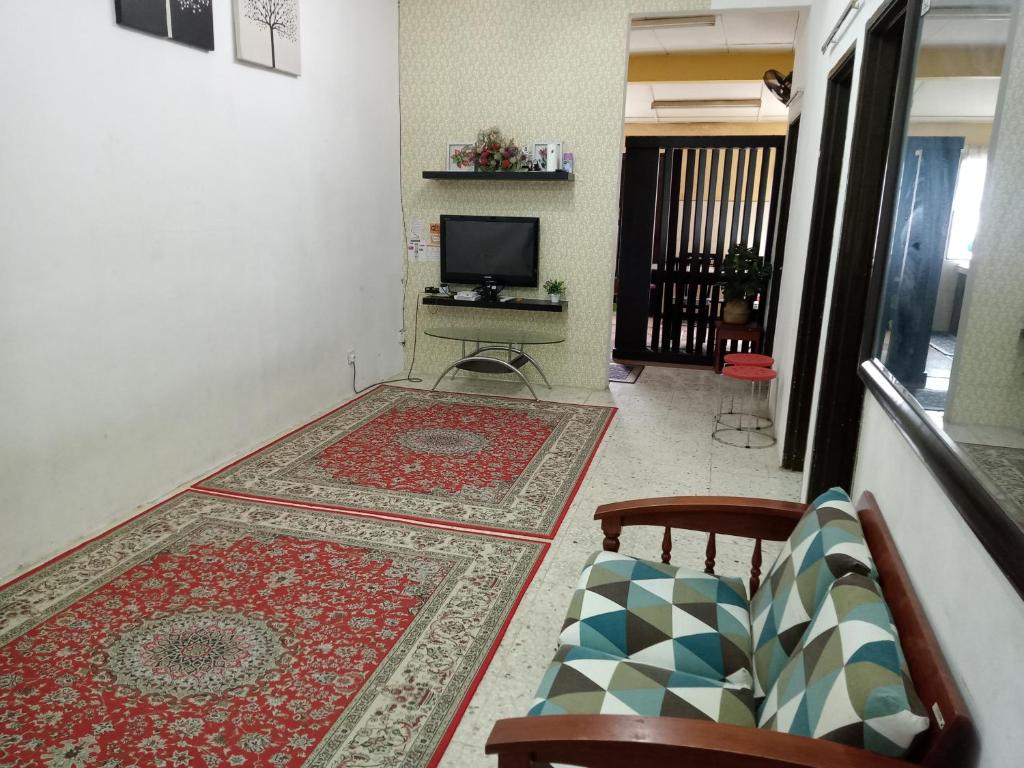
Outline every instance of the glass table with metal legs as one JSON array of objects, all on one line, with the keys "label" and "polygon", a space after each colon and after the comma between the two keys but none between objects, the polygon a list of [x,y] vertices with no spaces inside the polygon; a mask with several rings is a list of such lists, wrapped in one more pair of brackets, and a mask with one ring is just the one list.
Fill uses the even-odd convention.
[{"label": "glass table with metal legs", "polygon": [[536,359],[524,350],[527,345],[550,345],[565,342],[564,333],[520,328],[498,328],[467,326],[440,326],[425,329],[424,334],[436,338],[462,342],[462,357],[452,362],[438,378],[431,390],[436,388],[449,372],[461,370],[487,374],[515,374],[526,386],[535,399],[540,399],[521,369],[528,364],[532,364],[550,390],[551,386]]}]

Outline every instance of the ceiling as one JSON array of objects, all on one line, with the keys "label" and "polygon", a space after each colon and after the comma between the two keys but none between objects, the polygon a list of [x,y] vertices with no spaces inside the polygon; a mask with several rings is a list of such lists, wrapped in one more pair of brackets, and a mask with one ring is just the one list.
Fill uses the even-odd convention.
[{"label": "ceiling", "polygon": [[992,122],[996,113],[1000,82],[1000,77],[950,77],[918,79],[915,84],[912,108],[912,120],[919,122]]},{"label": "ceiling", "polygon": [[793,50],[795,43],[799,15],[798,11],[775,12],[732,11],[716,15],[716,26],[673,27],[658,29],[635,29],[630,32],[630,53],[715,52],[734,52],[760,50]]},{"label": "ceiling", "polygon": [[934,48],[938,57],[947,62],[945,76],[919,76],[915,84],[912,108],[913,119],[920,122],[941,121],[991,122],[996,114],[1003,58],[1010,30],[1010,17],[1000,18],[998,12],[991,15],[982,12],[978,17],[947,15],[949,9],[934,4],[931,12],[926,16],[922,32],[922,45],[924,49]]},{"label": "ceiling", "polygon": [[932,0],[930,10],[924,17],[922,39],[924,46],[1006,46],[1009,38],[1012,12],[1020,0]]},{"label": "ceiling", "polygon": [[[771,94],[760,80],[736,81],[630,82],[627,87],[626,123],[679,123],[782,122],[788,119],[788,109]],[[715,25],[630,30],[630,54],[642,57],[665,55],[749,53],[755,51],[794,50],[800,21],[799,11],[727,11],[715,15]],[[995,111],[999,87],[999,77],[968,77],[947,76],[919,79],[915,87],[913,108],[914,120],[990,122]],[[928,15],[923,32],[923,44],[929,48],[1005,47],[1009,22],[1000,19],[944,17],[940,12]],[[759,106],[710,106],[652,109],[653,101],[712,100],[757,99]]]},{"label": "ceiling", "polygon": [[1007,45],[1009,24],[1007,20],[968,20],[949,18],[940,18],[927,21],[923,28],[922,37],[923,44],[927,46],[974,46]]},{"label": "ceiling", "polygon": [[1010,24],[1008,19],[980,19],[944,17],[940,14],[931,14],[926,16],[922,31],[922,44],[926,46],[1005,46],[1008,40]]},{"label": "ceiling", "polygon": [[[627,87],[625,119],[627,123],[762,122],[778,122],[787,120],[788,108],[769,92],[761,79],[747,81],[645,82],[630,82]],[[768,12],[744,11],[730,11],[715,15],[715,26],[669,27],[654,29],[633,29],[630,34],[630,53],[642,55],[702,53],[749,53],[755,51],[790,51],[794,49],[800,17],[798,11]],[[710,100],[759,100],[759,106],[729,106],[652,109],[652,102],[656,100]]]},{"label": "ceiling", "polygon": [[[661,83],[630,83],[627,88],[625,117],[627,123],[729,122],[777,122],[786,120],[789,109],[770,93],[761,81],[723,82]],[[654,100],[705,100],[710,99],[759,99],[759,107],[700,107],[661,109],[655,110],[650,107]]]}]

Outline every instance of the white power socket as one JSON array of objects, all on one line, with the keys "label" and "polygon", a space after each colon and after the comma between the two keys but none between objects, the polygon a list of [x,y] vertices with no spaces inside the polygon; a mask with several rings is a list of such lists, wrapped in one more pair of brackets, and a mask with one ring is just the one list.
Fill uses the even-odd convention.
[{"label": "white power socket", "polygon": [[356,362],[356,352],[353,350],[349,350],[347,354],[347,360],[349,365],[354,365]]}]

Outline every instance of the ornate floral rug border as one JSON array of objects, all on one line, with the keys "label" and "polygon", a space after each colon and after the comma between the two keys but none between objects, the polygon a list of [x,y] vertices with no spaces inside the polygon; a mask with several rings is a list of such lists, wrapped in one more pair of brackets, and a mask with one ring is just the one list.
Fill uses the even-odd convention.
[{"label": "ornate floral rug border", "polygon": [[[443,583],[428,597],[413,622],[303,764],[309,768],[347,763],[347,756],[356,755],[364,766],[425,766],[445,746],[547,548],[546,543],[447,530],[404,522],[354,516],[186,492],[0,589],[0,646],[11,643],[86,595],[160,552],[200,541],[216,528],[254,537],[280,536],[331,541],[372,549],[400,559],[403,554],[432,557],[453,565]],[[408,706],[409,687],[422,694],[423,707]]]},{"label": "ornate floral rug border", "polygon": [[[553,535],[570,504],[613,418],[616,408],[448,392],[434,392],[383,385],[198,482],[195,488],[272,501],[277,500],[335,509],[376,512],[408,519],[446,523],[488,531],[519,533],[548,537]],[[326,450],[332,444],[395,407],[423,403],[460,404],[518,409],[533,417],[549,420],[553,427],[551,435],[507,493],[496,501],[465,500],[454,497],[385,490],[302,478],[292,470]]]}]

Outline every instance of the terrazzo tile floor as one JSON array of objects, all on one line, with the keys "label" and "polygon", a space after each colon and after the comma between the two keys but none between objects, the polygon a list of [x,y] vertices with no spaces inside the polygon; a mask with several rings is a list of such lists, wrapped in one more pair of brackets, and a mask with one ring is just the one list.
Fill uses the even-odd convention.
[{"label": "terrazzo tile floor", "polygon": [[[601,547],[602,535],[592,513],[599,504],[628,499],[672,495],[736,495],[798,500],[802,475],[779,469],[776,448],[750,450],[721,445],[710,438],[718,394],[718,379],[713,373],[695,370],[648,367],[637,384],[610,384],[610,390],[598,391],[560,387],[537,390],[542,399],[619,407],[619,411],[543,563],[513,619],[440,764],[441,768],[496,766],[497,760],[484,755],[483,746],[496,719],[524,715],[555,649],[557,637],[578,574],[586,557]],[[752,542],[718,537],[718,573],[748,576]],[[438,389],[524,397],[525,389],[506,381],[447,377]],[[627,529],[622,535],[622,553],[659,560],[661,529]],[[706,536],[679,531],[674,536],[673,563],[703,569]],[[765,571],[777,552],[777,545],[765,544]],[[422,386],[429,388],[435,377],[425,376]]]}]

